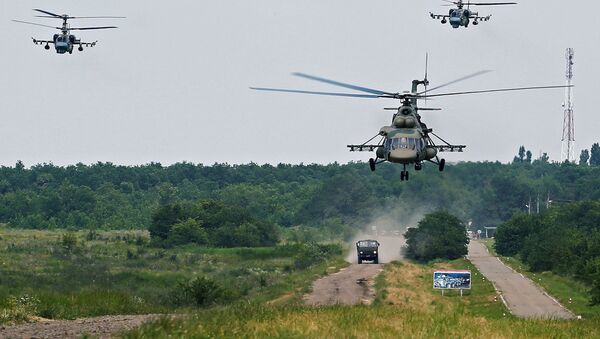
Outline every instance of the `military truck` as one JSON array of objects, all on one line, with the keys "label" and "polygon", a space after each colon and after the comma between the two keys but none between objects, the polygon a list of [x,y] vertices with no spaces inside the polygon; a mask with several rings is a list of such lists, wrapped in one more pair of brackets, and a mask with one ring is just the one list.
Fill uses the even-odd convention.
[{"label": "military truck", "polygon": [[375,264],[378,264],[379,261],[378,256],[378,247],[381,245],[375,240],[361,240],[356,243],[358,259],[358,264],[362,264],[363,261],[371,261]]}]

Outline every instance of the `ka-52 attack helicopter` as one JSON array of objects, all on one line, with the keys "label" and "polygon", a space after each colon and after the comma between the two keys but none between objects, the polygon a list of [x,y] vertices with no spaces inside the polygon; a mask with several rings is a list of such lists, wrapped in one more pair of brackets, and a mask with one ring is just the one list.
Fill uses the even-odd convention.
[{"label": "ka-52 attack helicopter", "polygon": [[479,16],[478,12],[474,12],[470,10],[470,6],[485,6],[508,5],[514,5],[518,3],[514,2],[477,3],[468,1],[466,4],[466,9],[464,8],[465,4],[462,0],[455,1],[443,0],[457,6],[457,8],[449,9],[449,15],[438,15],[430,12],[430,16],[434,19],[442,19],[441,24],[446,24],[449,19],[450,25],[454,28],[458,28],[461,26],[468,27],[471,19],[473,19],[473,25],[478,25],[479,21],[490,21],[491,15],[483,17]]},{"label": "ka-52 attack helicopter", "polygon": [[36,17],[47,18],[54,18],[63,20],[62,26],[58,27],[42,24],[16,20],[12,20],[15,22],[52,28],[61,30],[62,34],[55,34],[52,40],[40,40],[32,38],[34,44],[39,45],[45,45],[44,49],[49,50],[50,48],[49,44],[54,44],[57,54],[63,54],[67,53],[72,54],[74,46],[79,46],[78,51],[83,51],[83,46],[90,47],[94,47],[97,43],[97,41],[91,42],[83,42],[74,35],[70,34],[70,30],[92,30],[109,29],[118,28],[115,26],[85,27],[70,27],[67,21],[70,19],[94,19],[117,18],[123,18],[125,17],[110,16],[78,17],[70,16],[66,14],[60,15],[40,9],[35,9],[33,10],[45,14],[36,16]]},{"label": "ka-52 attack helicopter", "polygon": [[[376,157],[369,159],[370,170],[375,171],[377,165],[386,162],[403,164],[404,168],[401,174],[401,181],[410,179],[406,166],[413,163],[416,171],[421,170],[424,162],[429,162],[437,165],[440,172],[444,170],[445,160],[438,157],[438,152],[462,152],[466,145],[452,145],[433,133],[433,129],[428,128],[421,120],[420,111],[436,111],[440,108],[419,108],[417,102],[428,98],[472,94],[560,88],[565,88],[570,86],[542,86],[481,90],[432,94],[428,93],[452,84],[481,75],[490,71],[480,71],[427,90],[429,83],[426,70],[424,80],[413,80],[411,92],[389,92],[336,81],[301,73],[292,73],[292,75],[364,93],[364,94],[323,92],[300,90],[257,87],[250,87],[254,90],[264,91],[358,98],[388,98],[400,100],[402,105],[397,108],[386,108],[386,110],[395,110],[391,125],[382,127],[377,135],[360,145],[348,145],[349,151],[375,151]],[[436,137],[442,143],[437,146],[430,136]],[[376,144],[368,144],[380,136],[380,141]],[[424,90],[419,92],[418,85],[424,85]]]}]

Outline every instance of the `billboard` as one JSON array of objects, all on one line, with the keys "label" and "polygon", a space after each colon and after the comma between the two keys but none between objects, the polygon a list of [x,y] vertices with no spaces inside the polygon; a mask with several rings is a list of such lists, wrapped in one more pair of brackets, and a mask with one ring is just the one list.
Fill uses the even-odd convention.
[{"label": "billboard", "polygon": [[471,272],[466,270],[457,270],[453,271],[435,271],[433,278],[433,289],[471,289]]}]

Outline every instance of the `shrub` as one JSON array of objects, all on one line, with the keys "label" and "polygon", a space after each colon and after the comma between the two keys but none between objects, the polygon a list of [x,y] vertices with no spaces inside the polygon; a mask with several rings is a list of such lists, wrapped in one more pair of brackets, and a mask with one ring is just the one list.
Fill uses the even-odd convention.
[{"label": "shrub", "polygon": [[67,232],[69,233],[65,233],[61,236],[61,240],[60,243],[63,250],[68,253],[73,253],[76,249],[78,244],[78,240],[76,234],[72,232]]},{"label": "shrub", "polygon": [[294,267],[297,269],[304,269],[316,265],[325,261],[332,256],[336,255],[340,255],[342,253],[342,249],[340,245],[328,244],[330,245],[321,245],[313,242],[309,242],[301,245],[299,251],[294,260]]},{"label": "shrub", "polygon": [[185,282],[179,282],[177,287],[173,294],[173,302],[177,305],[191,305],[199,307],[209,306],[208,305],[228,302],[234,299],[233,293],[230,291],[222,287],[214,281],[205,277],[197,277]]},{"label": "shrub", "polygon": [[167,238],[167,243],[170,245],[180,245],[189,243],[193,243],[201,245],[208,243],[208,236],[207,231],[203,228],[201,223],[194,219],[190,218],[172,226]]},{"label": "shrub", "polygon": [[407,245],[405,254],[409,258],[424,262],[430,261],[436,259],[456,259],[467,254],[467,245],[469,241],[463,223],[456,217],[445,211],[439,211],[427,215],[420,221],[417,228],[409,228],[405,235]]},{"label": "shrub", "polygon": [[0,311],[0,324],[5,323],[16,323],[29,321],[32,317],[37,315],[38,309],[40,302],[37,298],[25,294],[19,297],[10,297],[8,300],[8,304],[6,308]]}]

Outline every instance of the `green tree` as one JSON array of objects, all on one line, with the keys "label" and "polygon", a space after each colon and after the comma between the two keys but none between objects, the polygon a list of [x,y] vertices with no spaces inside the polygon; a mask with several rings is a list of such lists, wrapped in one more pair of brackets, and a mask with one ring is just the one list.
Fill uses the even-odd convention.
[{"label": "green tree", "polygon": [[466,233],[465,225],[456,217],[446,211],[439,211],[427,215],[419,222],[417,228],[409,228],[405,235],[407,245],[406,252],[407,257],[420,261],[425,262],[435,259],[456,259],[469,253],[467,247],[469,240]]},{"label": "green tree", "polygon": [[209,240],[207,231],[203,228],[201,222],[191,218],[180,222],[173,225],[170,230],[168,235],[167,242],[171,245],[181,245],[185,244],[192,243],[199,245],[204,245],[208,244]]},{"label": "green tree", "polygon": [[526,155],[526,161],[527,163],[531,163],[532,161],[532,152],[529,150],[527,150]]},{"label": "green tree", "polygon": [[600,166],[600,144],[598,143],[594,143],[591,148],[590,157],[590,158],[589,162],[591,166]]},{"label": "green tree", "polygon": [[588,150],[587,149],[583,149],[585,150],[582,150],[580,156],[579,165],[588,165],[588,161],[590,158],[590,154]]},{"label": "green tree", "polygon": [[526,150],[524,146],[520,146],[517,157],[515,157],[515,162],[523,162],[526,155]]}]

